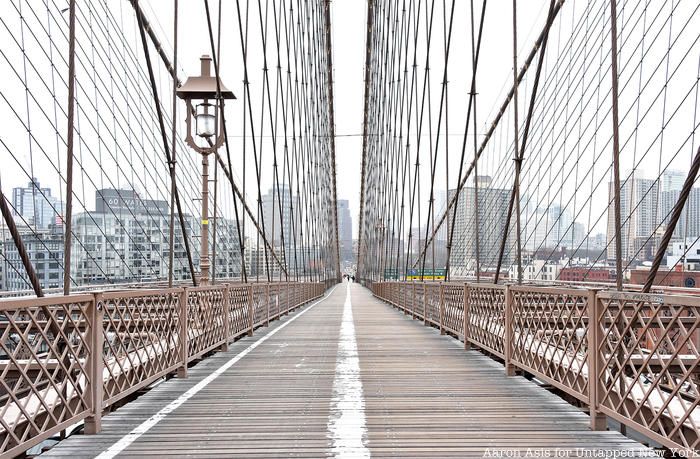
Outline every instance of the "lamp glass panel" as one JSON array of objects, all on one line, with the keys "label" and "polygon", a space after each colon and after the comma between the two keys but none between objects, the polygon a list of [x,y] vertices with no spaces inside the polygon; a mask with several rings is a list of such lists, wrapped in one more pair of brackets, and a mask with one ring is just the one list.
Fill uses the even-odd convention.
[{"label": "lamp glass panel", "polygon": [[214,112],[215,108],[213,104],[203,103],[197,105],[196,116],[196,134],[200,137],[207,138],[215,135],[216,123]]}]

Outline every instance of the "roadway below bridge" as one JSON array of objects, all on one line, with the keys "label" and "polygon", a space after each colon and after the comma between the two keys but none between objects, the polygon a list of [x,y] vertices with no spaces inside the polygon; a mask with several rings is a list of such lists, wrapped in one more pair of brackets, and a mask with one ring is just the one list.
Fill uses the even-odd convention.
[{"label": "roadway below bridge", "polygon": [[477,351],[464,351],[462,343],[403,315],[372,296],[371,292],[355,283],[338,285],[325,296],[255,334],[233,343],[226,352],[220,352],[192,366],[186,379],[173,378],[156,385],[134,401],[103,417],[102,432],[96,435],[75,435],[63,441],[41,457],[142,457],[146,456],[231,457],[507,457],[608,457],[653,456],[643,446],[614,431],[591,432],[587,415],[557,396],[522,377],[506,377],[502,365]]}]

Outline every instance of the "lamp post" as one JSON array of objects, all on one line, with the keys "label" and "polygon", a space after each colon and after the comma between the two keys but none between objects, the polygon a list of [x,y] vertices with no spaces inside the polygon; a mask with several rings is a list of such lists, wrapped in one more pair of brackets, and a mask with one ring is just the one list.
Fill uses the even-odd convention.
[{"label": "lamp post", "polygon": [[[204,55],[200,58],[201,66],[200,76],[190,77],[177,91],[177,96],[185,101],[187,105],[186,128],[187,132],[185,140],[187,145],[202,156],[202,184],[201,197],[202,201],[201,218],[200,281],[200,285],[208,285],[210,276],[210,270],[208,234],[209,223],[208,218],[208,196],[209,166],[208,155],[216,151],[224,142],[222,109],[225,99],[236,99],[235,95],[227,89],[219,79],[211,75],[211,59],[208,55]],[[192,119],[194,115],[195,120],[193,133]],[[200,139],[200,143],[196,142],[195,137]]]}]

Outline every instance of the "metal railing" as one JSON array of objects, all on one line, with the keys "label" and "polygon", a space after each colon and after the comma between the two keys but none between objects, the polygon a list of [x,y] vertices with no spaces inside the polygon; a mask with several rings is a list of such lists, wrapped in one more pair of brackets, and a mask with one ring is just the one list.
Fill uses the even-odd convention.
[{"label": "metal railing", "polygon": [[700,445],[700,297],[688,296],[605,291],[594,289],[464,283],[383,282],[371,285],[374,295],[415,318],[453,335],[465,343],[465,348],[478,347],[504,361],[505,373],[512,376],[520,369],[573,397],[589,408],[592,430],[606,429],[608,416],[668,448],[697,452]]},{"label": "metal railing", "polygon": [[100,431],[103,410],[168,374],[177,373],[181,378],[186,376],[188,363],[214,350],[227,349],[228,343],[246,334],[251,335],[254,330],[323,295],[327,284],[283,282],[271,284],[227,284],[203,287],[119,291],[38,298],[0,298],[0,458],[15,456],[83,419],[87,434]]}]

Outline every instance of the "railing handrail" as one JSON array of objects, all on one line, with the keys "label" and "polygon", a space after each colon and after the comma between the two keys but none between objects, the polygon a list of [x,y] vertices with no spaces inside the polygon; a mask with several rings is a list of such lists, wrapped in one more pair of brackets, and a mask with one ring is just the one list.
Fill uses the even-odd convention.
[{"label": "railing handrail", "polygon": [[[170,373],[186,378],[188,362],[218,349],[226,350],[229,342],[262,326],[323,295],[328,282],[298,282],[229,284],[221,283],[206,286],[104,291],[30,298],[18,297],[0,299],[0,334],[12,340],[0,344],[3,373],[24,383],[6,386],[21,388],[17,394],[8,394],[0,408],[0,459],[17,455],[70,425],[84,420],[86,434],[100,431],[102,410]],[[49,421],[40,421],[41,429],[26,438],[19,427],[47,413]],[[260,301],[253,301],[250,292],[261,291]]]},{"label": "railing handrail", "polygon": [[[414,317],[451,334],[464,341],[466,349],[474,345],[504,360],[507,375],[514,375],[517,369],[528,372],[589,405],[592,429],[603,429],[607,426],[606,416],[627,425],[669,448],[700,449],[700,378],[700,297],[686,295],[611,291],[594,288],[574,288],[463,282],[438,283],[409,281],[372,282],[371,288],[375,295]],[[424,291],[423,304],[428,305],[427,297],[439,298],[439,316],[414,302],[417,285]],[[445,296],[446,287],[451,287],[452,297]],[[694,401],[680,401],[690,396],[695,397]]]}]

